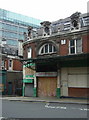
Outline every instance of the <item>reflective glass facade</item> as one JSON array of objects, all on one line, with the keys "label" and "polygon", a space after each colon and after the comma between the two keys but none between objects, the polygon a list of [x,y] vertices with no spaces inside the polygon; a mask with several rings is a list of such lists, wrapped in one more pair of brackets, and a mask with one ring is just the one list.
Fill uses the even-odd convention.
[{"label": "reflective glass facade", "polygon": [[26,32],[27,32],[27,30],[28,26],[32,26],[33,28],[37,28],[39,27],[41,22],[43,21],[41,20],[40,20],[30,17],[15,13],[11,12],[6,10],[0,9],[0,40],[3,41],[1,40],[5,41],[6,39],[6,44],[13,45],[13,46],[17,46],[18,44],[18,40],[24,40],[24,36],[23,33]]}]

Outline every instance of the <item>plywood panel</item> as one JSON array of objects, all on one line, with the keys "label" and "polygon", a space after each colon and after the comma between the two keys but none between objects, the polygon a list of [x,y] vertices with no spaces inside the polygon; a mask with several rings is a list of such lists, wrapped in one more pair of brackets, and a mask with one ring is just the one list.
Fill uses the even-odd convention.
[{"label": "plywood panel", "polygon": [[52,96],[56,96],[57,80],[57,79],[53,77],[54,78],[50,77],[45,77],[47,78],[43,77],[44,78],[40,77],[42,78],[38,78],[38,96],[45,96],[43,97]]}]

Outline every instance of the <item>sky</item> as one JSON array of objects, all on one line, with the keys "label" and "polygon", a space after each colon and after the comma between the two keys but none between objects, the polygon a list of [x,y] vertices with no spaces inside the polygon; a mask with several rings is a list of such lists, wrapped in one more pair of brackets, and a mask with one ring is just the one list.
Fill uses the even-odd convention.
[{"label": "sky", "polygon": [[31,17],[39,19],[45,21],[51,21],[49,22],[55,21],[61,19],[63,19],[70,16],[74,13],[78,11],[78,12],[85,13],[87,12],[87,4],[88,0],[0,0],[0,8],[11,11],[17,13],[18,13]]}]

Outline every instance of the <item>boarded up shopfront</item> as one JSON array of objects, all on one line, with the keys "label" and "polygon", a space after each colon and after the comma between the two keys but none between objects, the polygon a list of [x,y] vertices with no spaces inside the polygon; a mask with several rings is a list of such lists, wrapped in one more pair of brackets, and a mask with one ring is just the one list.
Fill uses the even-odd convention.
[{"label": "boarded up shopfront", "polygon": [[62,90],[62,96],[77,97],[88,97],[89,95],[89,86],[88,84],[89,72],[88,70],[89,68],[85,67],[71,67],[69,68],[62,68],[61,71],[61,76]]},{"label": "boarded up shopfront", "polygon": [[84,67],[86,68],[81,68],[83,67],[79,68],[72,68],[70,69],[69,67],[68,80],[68,92],[69,96],[78,97],[88,97],[89,96],[88,93],[89,95],[88,90],[89,92],[88,81],[89,73],[88,68]]},{"label": "boarded up shopfront", "polygon": [[44,72],[42,73],[37,73],[38,78],[37,76],[38,85],[37,83],[38,88],[37,86],[38,90],[37,92],[39,97],[45,97],[56,96],[57,82],[57,76],[56,78],[57,74],[56,72]]}]

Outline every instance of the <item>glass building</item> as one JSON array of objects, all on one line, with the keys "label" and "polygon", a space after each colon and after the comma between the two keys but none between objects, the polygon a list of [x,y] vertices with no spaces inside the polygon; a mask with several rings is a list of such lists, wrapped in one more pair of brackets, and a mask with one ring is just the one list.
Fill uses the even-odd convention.
[{"label": "glass building", "polygon": [[41,20],[30,17],[15,13],[2,9],[0,9],[0,41],[1,41],[5,44],[7,44],[15,47],[18,46],[18,40],[24,40],[24,34],[23,34],[24,32],[27,33],[27,30],[28,26],[32,26],[33,28],[37,28],[39,27],[41,22],[43,21]]}]

